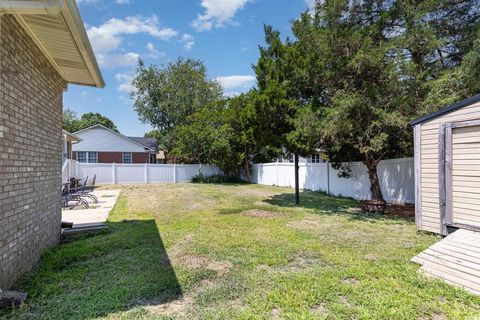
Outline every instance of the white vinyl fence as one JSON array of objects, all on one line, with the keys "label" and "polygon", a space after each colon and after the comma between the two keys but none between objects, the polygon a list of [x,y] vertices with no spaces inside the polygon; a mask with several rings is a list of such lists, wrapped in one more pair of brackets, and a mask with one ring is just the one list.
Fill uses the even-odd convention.
[{"label": "white vinyl fence", "polygon": [[77,161],[67,159],[64,163],[62,167],[62,181],[65,182],[71,177],[76,177],[77,175]]},{"label": "white vinyl fence", "polygon": [[[192,177],[200,173],[206,176],[223,173],[217,166],[194,164],[122,164],[82,163],[71,160],[67,160],[62,169],[62,181],[67,181],[69,177],[76,177],[80,179],[91,178],[96,174],[96,182],[100,184],[145,183],[180,182],[189,182]],[[370,183],[366,167],[360,162],[350,163],[351,172],[349,178],[340,178],[337,170],[333,169],[331,164],[325,163],[314,164],[310,163],[299,163],[299,182],[302,189],[326,192],[333,195],[345,196],[357,199],[370,199]],[[382,160],[378,166],[378,173],[385,200],[389,202],[404,203],[414,203],[415,199],[414,184],[414,163],[413,158]],[[274,163],[254,164],[251,182],[266,185],[294,187],[294,163]]]},{"label": "white vinyl fence", "polygon": [[[370,198],[370,184],[366,166],[360,162],[350,162],[351,173],[349,178],[340,178],[338,175],[338,170],[333,169],[330,163],[299,163],[299,182],[300,188],[317,191],[323,191],[333,195],[344,196],[350,197],[361,200]],[[394,159],[381,161],[378,166],[378,174],[385,200],[389,202],[404,203],[414,203],[415,199],[414,184],[414,163],[413,158],[404,158],[402,159]],[[293,188],[295,183],[294,172],[294,163],[274,163],[254,164],[251,182],[266,185],[284,186]]]},{"label": "white vinyl fence", "polygon": [[101,184],[155,183],[170,182],[189,182],[192,177],[200,173],[206,176],[222,173],[220,169],[215,166],[196,164],[126,164],[104,163],[80,163],[76,161],[67,160],[62,170],[62,177],[63,181],[67,181],[69,177],[76,177],[83,180],[88,176],[90,180],[96,175],[96,183]]}]

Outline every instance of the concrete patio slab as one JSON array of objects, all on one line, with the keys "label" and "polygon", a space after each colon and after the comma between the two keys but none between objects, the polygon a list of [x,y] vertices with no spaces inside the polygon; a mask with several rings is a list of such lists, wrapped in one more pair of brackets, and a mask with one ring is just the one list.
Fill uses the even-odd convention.
[{"label": "concrete patio slab", "polygon": [[62,221],[69,222],[73,222],[73,229],[80,228],[86,228],[103,226],[108,218],[108,215],[115,205],[120,195],[120,190],[97,190],[92,193],[98,198],[99,202],[95,205],[92,200],[87,199],[91,208],[87,209],[72,209],[74,210],[66,209],[62,210]]}]

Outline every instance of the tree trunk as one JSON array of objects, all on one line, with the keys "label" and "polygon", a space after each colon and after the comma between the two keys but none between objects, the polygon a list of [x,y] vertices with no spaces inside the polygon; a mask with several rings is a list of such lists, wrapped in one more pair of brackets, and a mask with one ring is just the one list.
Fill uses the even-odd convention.
[{"label": "tree trunk", "polygon": [[378,177],[377,170],[378,161],[373,158],[372,156],[368,155],[366,155],[366,159],[365,164],[367,166],[367,170],[369,175],[371,196],[371,200],[373,200],[385,202],[381,188],[380,182]]},{"label": "tree trunk", "polygon": [[249,165],[248,158],[247,147],[245,147],[245,153],[244,158],[245,156],[244,166],[245,166],[244,168],[246,176],[248,182],[251,182],[250,172],[249,169]]}]

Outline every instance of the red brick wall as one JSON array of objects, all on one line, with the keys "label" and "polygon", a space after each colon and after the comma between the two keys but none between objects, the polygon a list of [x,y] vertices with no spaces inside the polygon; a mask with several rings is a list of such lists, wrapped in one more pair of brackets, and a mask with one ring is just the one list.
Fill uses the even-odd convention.
[{"label": "red brick wall", "polygon": [[132,163],[149,163],[149,153],[132,153]]},{"label": "red brick wall", "polygon": [[120,152],[99,152],[98,155],[98,162],[101,163],[114,163],[112,162],[118,163],[122,163],[122,153]]},{"label": "red brick wall", "polygon": [[[122,163],[122,152],[98,152],[98,163]],[[136,152],[132,152],[132,163],[149,163],[149,153]],[[73,157],[72,155],[73,160],[77,160],[76,152],[73,152]]]}]

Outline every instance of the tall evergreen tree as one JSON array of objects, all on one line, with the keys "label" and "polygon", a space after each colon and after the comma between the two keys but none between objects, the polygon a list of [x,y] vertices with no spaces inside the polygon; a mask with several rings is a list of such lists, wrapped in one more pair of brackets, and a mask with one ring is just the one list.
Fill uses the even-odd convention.
[{"label": "tall evergreen tree", "polygon": [[[377,174],[378,162],[387,157],[411,155],[411,131],[407,122],[414,117],[439,107],[442,100],[432,98],[432,92],[443,92],[452,91],[460,85],[468,87],[468,78],[473,87],[475,76],[465,65],[474,65],[478,62],[477,48],[474,44],[478,20],[478,1],[400,0],[326,0],[317,3],[314,11],[303,14],[301,18],[293,23],[294,40],[280,41],[280,35],[266,30],[268,50],[262,49],[257,70],[260,92],[274,99],[276,106],[282,101],[291,108],[280,107],[275,115],[282,115],[284,131],[277,130],[278,137],[286,139],[288,145],[305,149],[320,144],[332,162],[362,160],[367,167],[370,179],[372,199],[384,201]],[[471,90],[459,90],[454,100],[461,98]],[[282,99],[275,98],[270,92],[282,93]]]}]

